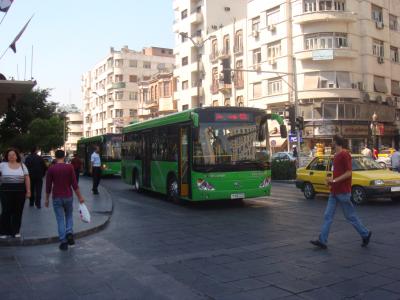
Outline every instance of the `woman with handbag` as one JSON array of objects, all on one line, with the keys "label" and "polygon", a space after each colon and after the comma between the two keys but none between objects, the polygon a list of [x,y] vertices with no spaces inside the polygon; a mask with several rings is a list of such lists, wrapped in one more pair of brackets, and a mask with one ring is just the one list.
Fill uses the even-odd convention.
[{"label": "woman with handbag", "polygon": [[30,198],[31,195],[29,173],[27,168],[21,161],[21,157],[19,153],[16,149],[8,149],[5,154],[5,161],[0,163],[0,176],[1,181],[0,192],[2,211],[0,222],[0,238],[16,237],[20,238],[20,230],[23,211],[26,198]]}]

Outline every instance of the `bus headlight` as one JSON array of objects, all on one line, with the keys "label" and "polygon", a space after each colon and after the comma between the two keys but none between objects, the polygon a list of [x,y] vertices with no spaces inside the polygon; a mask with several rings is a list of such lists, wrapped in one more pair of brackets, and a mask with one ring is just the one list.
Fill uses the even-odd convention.
[{"label": "bus headlight", "polygon": [[213,191],[216,189],[211,184],[206,181],[202,179],[197,179],[197,186],[199,190],[208,191]]},{"label": "bus headlight", "polygon": [[102,169],[107,169],[107,167],[104,163],[102,166]]},{"label": "bus headlight", "polygon": [[271,182],[271,178],[270,177],[266,177],[261,183],[259,186],[259,188],[264,188],[268,186],[268,184],[269,186]]},{"label": "bus headlight", "polygon": [[370,184],[372,185],[379,186],[384,185],[384,181],[382,180],[372,180]]}]

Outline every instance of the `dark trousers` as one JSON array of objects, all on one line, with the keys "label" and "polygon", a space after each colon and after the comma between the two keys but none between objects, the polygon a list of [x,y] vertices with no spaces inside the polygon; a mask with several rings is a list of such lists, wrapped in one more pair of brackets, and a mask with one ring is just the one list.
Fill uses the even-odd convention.
[{"label": "dark trousers", "polygon": [[79,169],[77,170],[73,170],[75,171],[76,181],[79,183],[80,170]]},{"label": "dark trousers", "polygon": [[1,200],[2,212],[0,220],[0,233],[3,235],[14,235],[20,232],[21,223],[23,211],[25,200],[25,192],[18,191],[20,192],[1,192]]},{"label": "dark trousers", "polygon": [[36,205],[36,207],[40,208],[41,206],[41,200],[43,183],[43,179],[41,178],[34,178],[30,177],[31,189],[30,206]]},{"label": "dark trousers", "polygon": [[101,174],[101,167],[93,167],[92,170],[92,175],[93,185],[92,190],[93,192],[97,192],[98,190],[98,186],[100,182]]}]

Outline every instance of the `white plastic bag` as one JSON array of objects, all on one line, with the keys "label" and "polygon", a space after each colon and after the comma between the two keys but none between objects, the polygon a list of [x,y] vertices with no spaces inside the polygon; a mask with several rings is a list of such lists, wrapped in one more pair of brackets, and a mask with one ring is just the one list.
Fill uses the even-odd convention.
[{"label": "white plastic bag", "polygon": [[80,217],[82,221],[86,223],[90,223],[91,219],[91,217],[89,211],[87,207],[84,203],[80,203],[79,206]]}]

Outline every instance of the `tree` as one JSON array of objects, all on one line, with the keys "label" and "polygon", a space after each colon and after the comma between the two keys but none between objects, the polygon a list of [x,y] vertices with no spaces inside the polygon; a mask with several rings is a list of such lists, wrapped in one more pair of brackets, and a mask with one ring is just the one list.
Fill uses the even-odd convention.
[{"label": "tree", "polygon": [[64,143],[64,137],[63,132],[64,120],[58,116],[54,116],[49,119],[45,120],[40,118],[33,120],[29,126],[29,133],[25,135],[26,141],[30,141],[40,148],[43,152],[48,152],[52,149],[61,147]]},{"label": "tree", "polygon": [[[7,112],[0,116],[0,147],[4,149],[4,148],[12,146],[18,147],[21,151],[29,150],[32,142],[26,134],[29,132],[29,127],[33,120],[38,119],[48,120],[54,116],[60,115],[56,111],[57,107],[57,103],[51,102],[47,100],[50,95],[50,89],[37,89],[28,93],[15,103],[11,103],[8,108]],[[62,130],[60,135],[62,137]]]}]

